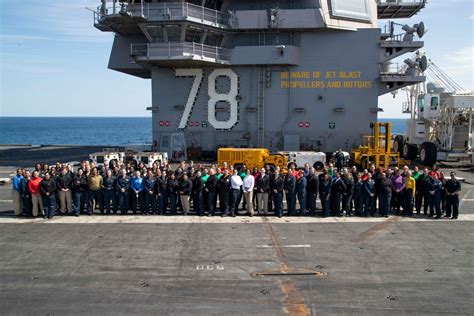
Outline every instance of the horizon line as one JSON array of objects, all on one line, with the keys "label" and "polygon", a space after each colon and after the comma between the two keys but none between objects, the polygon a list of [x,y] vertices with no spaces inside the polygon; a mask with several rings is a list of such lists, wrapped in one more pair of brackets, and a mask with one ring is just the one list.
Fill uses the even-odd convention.
[{"label": "horizon line", "polygon": [[0,116],[0,118],[152,118],[152,116]]},{"label": "horizon line", "polygon": [[[152,116],[0,116],[0,118],[152,118]],[[377,119],[379,120],[394,119],[408,119],[410,118],[396,117],[382,117]]]}]

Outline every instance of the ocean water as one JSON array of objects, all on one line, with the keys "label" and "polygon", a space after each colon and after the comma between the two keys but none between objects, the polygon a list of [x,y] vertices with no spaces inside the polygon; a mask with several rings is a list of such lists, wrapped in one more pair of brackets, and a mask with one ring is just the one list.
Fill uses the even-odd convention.
[{"label": "ocean water", "polygon": [[380,122],[391,122],[392,124],[392,134],[399,134],[403,135],[406,134],[406,126],[408,119],[379,119]]},{"label": "ocean water", "polygon": [[[60,118],[51,118],[43,117],[39,118],[29,117],[25,118],[13,117],[0,117],[0,144],[21,144],[44,145],[57,144],[80,145],[117,146],[123,146],[129,144],[148,144],[152,143],[152,122],[151,118]],[[406,125],[406,119],[385,119],[380,121],[389,121],[393,123],[393,133],[400,134],[405,134]]]},{"label": "ocean water", "polygon": [[0,144],[24,144],[43,145],[58,144],[112,146],[123,146],[129,144],[152,144],[152,122],[151,118],[83,118],[78,117],[58,118],[60,117],[51,118],[43,117],[39,118],[29,117],[25,118],[11,117],[0,118]]}]

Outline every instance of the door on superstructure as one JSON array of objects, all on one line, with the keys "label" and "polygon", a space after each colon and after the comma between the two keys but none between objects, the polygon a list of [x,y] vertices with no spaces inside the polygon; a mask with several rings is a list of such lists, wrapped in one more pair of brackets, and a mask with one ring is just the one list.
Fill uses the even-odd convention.
[{"label": "door on superstructure", "polygon": [[175,161],[187,160],[187,150],[184,133],[165,133],[161,135],[160,148],[160,152],[167,152],[170,160]]}]

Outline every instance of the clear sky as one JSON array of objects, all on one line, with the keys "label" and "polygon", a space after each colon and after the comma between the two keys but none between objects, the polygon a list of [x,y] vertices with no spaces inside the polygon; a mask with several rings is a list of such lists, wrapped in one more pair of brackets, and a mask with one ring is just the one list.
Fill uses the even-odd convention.
[{"label": "clear sky", "polygon": [[[95,8],[100,4],[100,0],[56,1],[30,0],[14,1],[0,0],[0,116],[150,116],[145,108],[151,105],[151,82],[107,69],[107,65],[113,38],[112,33],[103,33],[93,27],[93,14],[84,7]],[[410,25],[424,20],[429,31],[423,39],[425,43],[425,50],[433,61],[444,70],[467,90],[473,90],[474,4],[474,0],[430,0],[427,7],[418,15],[409,20]],[[400,104],[405,101],[405,94],[402,90],[395,99],[390,95],[380,98],[380,105],[385,111],[381,117],[392,118],[403,117]]]}]

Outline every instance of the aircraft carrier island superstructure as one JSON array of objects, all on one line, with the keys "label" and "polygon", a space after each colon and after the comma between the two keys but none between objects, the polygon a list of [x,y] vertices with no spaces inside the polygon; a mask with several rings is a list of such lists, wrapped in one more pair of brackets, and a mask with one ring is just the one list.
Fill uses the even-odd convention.
[{"label": "aircraft carrier island superstructure", "polygon": [[[423,47],[424,24],[417,20],[415,25],[398,25],[387,20],[411,17],[425,7],[425,0],[312,0],[290,1],[251,0],[139,1],[103,1],[95,13],[95,27],[102,31],[116,33],[108,68],[132,75],[151,80],[152,91],[153,135],[154,151],[168,151],[172,159],[197,158],[203,153],[213,152],[219,147],[265,147],[271,150],[319,150],[329,152],[341,147],[350,148],[361,143],[361,135],[370,134],[370,123],[377,120],[379,96],[425,80],[419,73],[426,61],[415,57],[409,58],[398,67],[394,67],[393,59],[408,53],[412,53]],[[378,22],[386,19],[388,27],[379,27]]]}]

